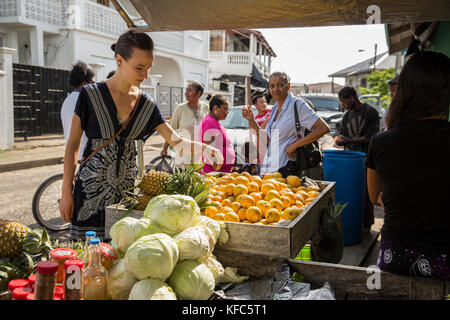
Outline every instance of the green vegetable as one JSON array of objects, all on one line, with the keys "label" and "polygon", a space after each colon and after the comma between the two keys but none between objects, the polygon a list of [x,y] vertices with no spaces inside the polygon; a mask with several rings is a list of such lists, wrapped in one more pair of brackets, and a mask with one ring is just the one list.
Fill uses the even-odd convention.
[{"label": "green vegetable", "polygon": [[195,225],[198,223],[200,215],[200,209],[196,202],[192,197],[183,195],[160,195],[153,198],[148,204],[144,212],[144,217],[148,218],[162,229],[166,233],[172,236],[181,232],[187,228]]},{"label": "green vegetable", "polygon": [[176,295],[171,287],[164,282],[160,280],[156,279],[143,279],[145,280],[138,281],[133,287],[129,295],[128,300],[177,300]]},{"label": "green vegetable", "polygon": [[125,263],[124,259],[120,259],[114,263],[112,267],[108,270],[107,281],[107,294],[108,298],[115,300],[127,300],[132,289],[134,285],[138,280],[136,276],[130,272],[126,270]]},{"label": "green vegetable", "polygon": [[178,260],[179,252],[177,244],[171,237],[166,234],[160,233],[146,236],[139,239],[129,247],[125,255],[125,261],[126,269],[131,272],[140,280],[147,278],[153,278],[165,281],[170,275]]},{"label": "green vegetable", "polygon": [[196,227],[191,227],[186,229],[173,237],[179,249],[179,261],[184,260],[191,259],[193,260],[200,259],[207,256],[210,251],[210,243],[208,237],[204,231]]},{"label": "green vegetable", "polygon": [[185,260],[178,263],[172,273],[168,280],[168,284],[172,287],[179,299],[188,300],[205,300],[209,298],[214,291],[215,285],[214,277],[212,273],[206,265],[195,260]]},{"label": "green vegetable", "polygon": [[150,224],[150,220],[147,218],[138,219],[131,217],[126,217],[119,220],[111,227],[110,231],[110,235],[112,240],[117,248],[121,253],[125,253],[131,244],[133,244],[137,239],[140,232],[144,229]]}]

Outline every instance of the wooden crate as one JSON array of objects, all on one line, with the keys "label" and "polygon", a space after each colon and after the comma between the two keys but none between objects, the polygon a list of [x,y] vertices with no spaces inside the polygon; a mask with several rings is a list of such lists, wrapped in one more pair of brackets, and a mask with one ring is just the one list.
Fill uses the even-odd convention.
[{"label": "wooden crate", "polygon": [[379,274],[380,284],[379,288],[369,288],[367,284],[369,277],[374,276],[374,270],[369,268],[326,263],[288,259],[264,255],[246,254],[233,252],[215,251],[216,258],[226,267],[236,267],[239,275],[247,275],[252,278],[256,278],[275,275],[278,267],[283,261],[287,261],[292,271],[300,273],[304,278],[306,283],[311,284],[311,289],[321,288],[325,282],[329,283],[337,299],[342,300],[387,300],[443,300],[449,292],[450,283],[443,280],[412,276],[399,275],[381,271]]},{"label": "wooden crate", "polygon": [[[216,250],[220,250],[256,254],[263,254],[280,257],[289,258],[295,258],[304,245],[308,242],[312,235],[318,228],[320,217],[320,210],[328,205],[329,200],[335,201],[335,182],[317,181],[321,189],[320,195],[314,199],[308,207],[294,220],[288,220],[276,225],[257,225],[244,223],[226,222],[226,228],[229,235],[229,241],[222,245],[216,244]],[[111,227],[123,214],[127,209],[123,206],[112,205],[106,208],[105,227],[105,235],[106,239],[110,239],[109,232]],[[129,216],[139,218],[143,216],[143,211],[131,211]]]}]

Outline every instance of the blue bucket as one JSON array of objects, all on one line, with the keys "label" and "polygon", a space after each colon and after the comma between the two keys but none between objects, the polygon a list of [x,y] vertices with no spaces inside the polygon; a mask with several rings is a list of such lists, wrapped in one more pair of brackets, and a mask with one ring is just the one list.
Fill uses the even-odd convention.
[{"label": "blue bucket", "polygon": [[365,160],[366,154],[361,152],[342,150],[324,150],[323,166],[324,172],[324,181],[336,181],[336,203],[348,203],[341,214],[344,228],[344,245],[349,245],[361,243],[361,231],[364,214],[364,201],[366,182],[366,173]]}]

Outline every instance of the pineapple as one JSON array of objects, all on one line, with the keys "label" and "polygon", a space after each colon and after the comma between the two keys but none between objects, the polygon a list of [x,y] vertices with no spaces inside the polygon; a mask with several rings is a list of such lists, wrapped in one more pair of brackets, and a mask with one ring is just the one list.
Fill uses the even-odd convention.
[{"label": "pineapple", "polygon": [[144,174],[138,186],[140,190],[144,195],[154,196],[166,193],[166,186],[170,178],[170,174],[166,172],[160,171],[151,171]]},{"label": "pineapple", "polygon": [[136,200],[138,203],[134,209],[135,210],[143,211],[147,207],[148,203],[153,197],[154,196],[145,195],[141,195],[136,198]]},{"label": "pineapple", "polygon": [[0,257],[5,257],[7,258],[16,256],[22,252],[22,243],[26,238],[31,229],[21,223],[10,221],[0,219]]}]

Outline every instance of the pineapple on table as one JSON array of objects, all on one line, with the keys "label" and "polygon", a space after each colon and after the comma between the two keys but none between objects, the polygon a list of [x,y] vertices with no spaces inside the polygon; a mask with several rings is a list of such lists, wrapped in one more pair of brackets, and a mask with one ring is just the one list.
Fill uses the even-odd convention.
[{"label": "pineapple on table", "polygon": [[10,258],[15,256],[21,253],[22,249],[22,244],[23,242],[31,231],[31,229],[21,223],[0,219],[0,257]]},{"label": "pineapple on table", "polygon": [[150,171],[145,173],[142,178],[139,184],[140,191],[145,195],[150,196],[154,196],[164,194],[166,191],[167,184],[170,180],[170,174],[166,172],[160,171]]}]

